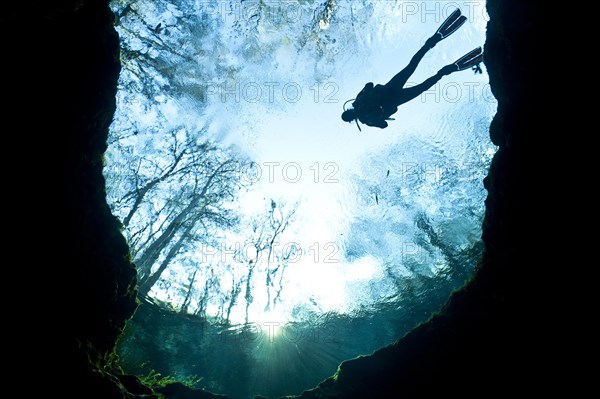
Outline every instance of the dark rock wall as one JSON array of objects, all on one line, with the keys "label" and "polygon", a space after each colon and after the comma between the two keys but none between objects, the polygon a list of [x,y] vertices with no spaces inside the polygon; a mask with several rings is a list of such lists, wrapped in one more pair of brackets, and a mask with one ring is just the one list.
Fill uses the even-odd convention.
[{"label": "dark rock wall", "polygon": [[79,283],[72,286],[73,337],[82,343],[89,343],[96,351],[92,359],[110,352],[127,319],[132,315],[135,308],[135,269],[129,258],[129,250],[119,228],[119,223],[111,214],[105,198],[104,179],[102,175],[103,155],[106,149],[108,131],[116,105],[115,97],[118,74],[120,70],[118,37],[112,26],[112,15],[105,1],[83,1],[54,18],[51,24],[58,29],[55,45],[66,48],[54,54],[53,59],[60,63],[61,70],[54,78],[63,82],[62,95],[68,95],[69,99],[62,103],[63,112],[69,114],[70,119],[65,125],[70,127],[65,145],[69,153],[64,157],[70,228],[70,263]]},{"label": "dark rock wall", "polygon": [[[16,74],[8,78],[20,94],[12,104],[26,115],[20,115],[20,128],[12,133],[23,141],[18,148],[27,152],[26,162],[38,162],[37,170],[25,179],[37,189],[35,204],[28,210],[41,218],[33,223],[27,236],[40,240],[38,245],[23,256],[33,259],[37,252],[43,252],[32,273],[49,278],[42,282],[48,291],[47,297],[37,297],[36,309],[44,309],[45,318],[35,327],[40,338],[57,333],[58,341],[47,341],[54,358],[35,357],[45,366],[38,369],[44,376],[57,374],[52,384],[43,389],[53,395],[64,398],[101,398],[105,399],[129,397],[116,375],[119,371],[112,353],[117,338],[136,308],[135,269],[130,260],[127,244],[119,229],[119,223],[111,214],[105,198],[104,179],[102,175],[103,155],[107,147],[108,130],[115,110],[118,75],[120,70],[119,39],[113,26],[113,16],[106,1],[94,0],[62,1],[23,1],[9,10],[7,31],[17,40],[8,64]],[[41,156],[31,155],[29,148],[40,150]]]}]

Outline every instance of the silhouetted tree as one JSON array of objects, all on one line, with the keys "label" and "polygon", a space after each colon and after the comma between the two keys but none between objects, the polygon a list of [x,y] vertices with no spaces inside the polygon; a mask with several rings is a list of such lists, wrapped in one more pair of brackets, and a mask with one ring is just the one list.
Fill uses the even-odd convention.
[{"label": "silhouetted tree", "polygon": [[199,142],[194,137],[202,137],[202,132],[192,135],[178,128],[168,133],[158,149],[143,151],[136,157],[133,152],[123,159],[123,163],[113,162],[107,171],[108,178],[113,180],[114,211],[120,216],[131,246],[139,277],[139,292],[141,296],[147,295],[168,268],[186,248],[194,251],[194,243],[198,244],[212,236],[216,228],[229,228],[236,222],[236,215],[224,204],[233,200],[244,182],[239,179],[238,172],[241,162],[234,159],[232,154],[208,142]]}]

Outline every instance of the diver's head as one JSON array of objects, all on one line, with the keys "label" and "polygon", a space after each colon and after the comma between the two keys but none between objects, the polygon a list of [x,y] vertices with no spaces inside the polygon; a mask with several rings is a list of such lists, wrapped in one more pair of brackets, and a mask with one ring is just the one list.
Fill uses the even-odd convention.
[{"label": "diver's head", "polygon": [[344,111],[341,116],[342,120],[346,122],[351,122],[357,118],[355,112],[356,111],[352,108],[349,109]]}]

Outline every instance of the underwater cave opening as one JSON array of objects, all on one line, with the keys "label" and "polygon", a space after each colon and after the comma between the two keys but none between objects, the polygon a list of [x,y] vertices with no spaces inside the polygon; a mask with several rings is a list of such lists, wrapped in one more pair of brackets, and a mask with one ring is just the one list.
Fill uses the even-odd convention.
[{"label": "underwater cave opening", "polygon": [[[397,73],[453,9],[445,2],[403,3],[371,1],[309,1],[294,8],[293,19],[285,2],[259,3],[174,0],[163,2],[113,0],[112,5],[121,42],[121,71],[115,118],[111,127],[106,162],[107,198],[113,212],[121,221],[137,268],[141,304],[117,346],[124,370],[154,380],[157,372],[233,398],[297,394],[335,373],[339,363],[389,344],[440,309],[452,291],[467,281],[480,257],[485,192],[482,181],[496,148],[489,140],[488,127],[497,107],[485,74],[462,72],[448,76],[411,102],[402,105],[386,130],[364,127],[361,131],[339,119],[343,103],[361,90],[366,82],[384,83]],[[416,85],[485,40],[485,2],[458,1],[468,23],[426,55],[407,84]]]}]

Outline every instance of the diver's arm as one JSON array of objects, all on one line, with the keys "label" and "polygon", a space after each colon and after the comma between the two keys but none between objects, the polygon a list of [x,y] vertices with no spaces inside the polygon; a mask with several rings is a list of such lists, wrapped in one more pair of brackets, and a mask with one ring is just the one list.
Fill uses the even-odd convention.
[{"label": "diver's arm", "polygon": [[385,121],[380,121],[382,122],[378,122],[375,126],[380,128],[383,129],[387,127],[388,127],[388,123]]}]

